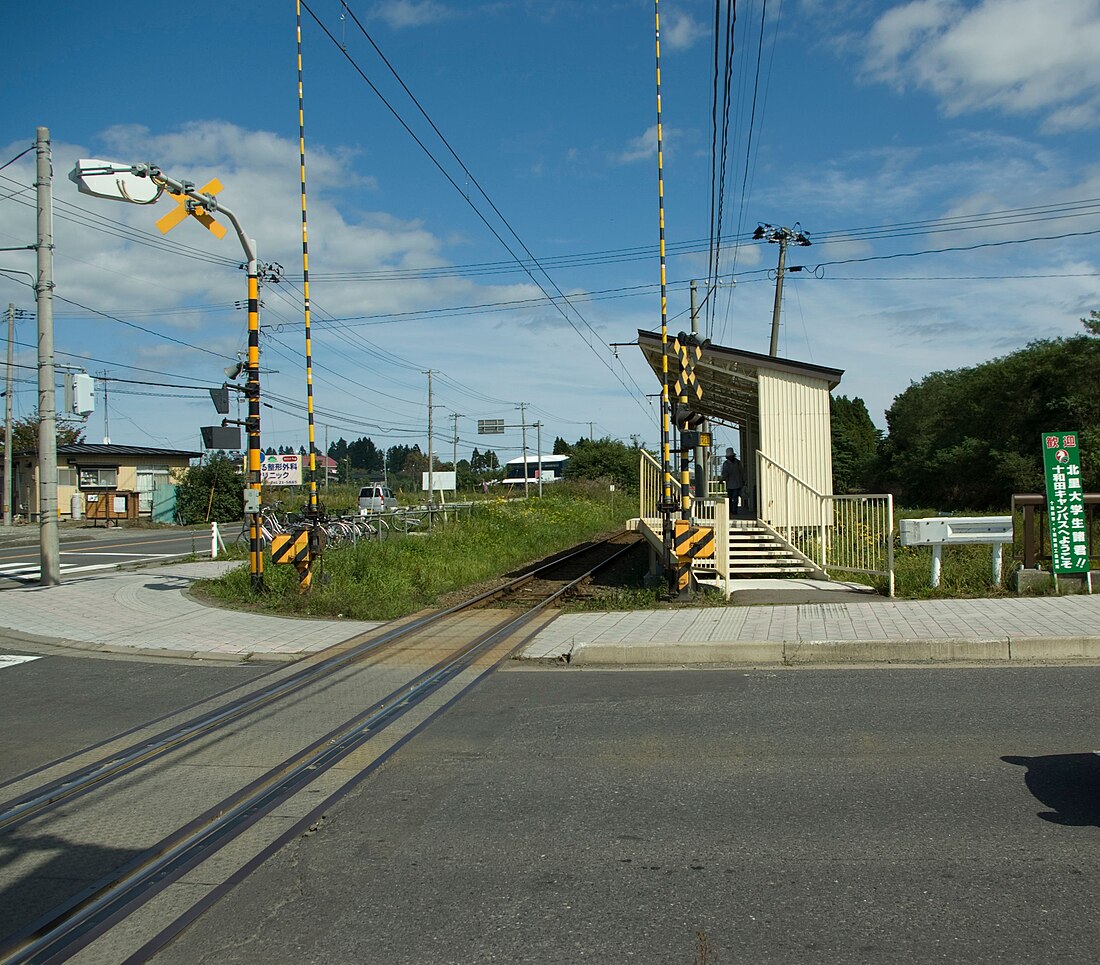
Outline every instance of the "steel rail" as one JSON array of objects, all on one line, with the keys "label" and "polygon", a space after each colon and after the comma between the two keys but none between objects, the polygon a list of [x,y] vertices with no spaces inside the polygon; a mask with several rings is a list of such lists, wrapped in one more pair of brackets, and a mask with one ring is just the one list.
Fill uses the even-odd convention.
[{"label": "steel rail", "polygon": [[36,817],[105,783],[188,745],[216,729],[285,698],[362,658],[413,634],[456,613],[497,597],[508,590],[520,587],[543,573],[615,539],[611,537],[598,544],[590,544],[557,557],[510,581],[502,587],[493,588],[466,600],[416,619],[357,645],[346,651],[309,665],[291,676],[269,687],[230,702],[60,778],[33,791],[0,804],[0,832],[13,829]]},{"label": "steel rail", "polygon": [[[42,962],[78,952],[201,862],[263,818],[266,814],[374,737],[467,668],[486,651],[518,632],[558,598],[633,547],[630,543],[554,591],[535,606],[482,633],[415,678],[322,737],[103,878],[89,886],[12,937],[8,945],[0,949],[0,959],[7,963]],[[343,795],[338,792],[325,803]]]}]

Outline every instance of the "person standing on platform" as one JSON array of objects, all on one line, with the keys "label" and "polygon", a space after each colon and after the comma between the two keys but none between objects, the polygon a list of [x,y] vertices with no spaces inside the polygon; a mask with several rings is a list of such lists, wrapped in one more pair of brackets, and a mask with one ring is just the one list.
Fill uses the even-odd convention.
[{"label": "person standing on platform", "polygon": [[726,458],[720,469],[720,478],[725,484],[729,506],[730,517],[739,516],[741,509],[741,496],[744,483],[743,467],[732,448],[726,448]]}]

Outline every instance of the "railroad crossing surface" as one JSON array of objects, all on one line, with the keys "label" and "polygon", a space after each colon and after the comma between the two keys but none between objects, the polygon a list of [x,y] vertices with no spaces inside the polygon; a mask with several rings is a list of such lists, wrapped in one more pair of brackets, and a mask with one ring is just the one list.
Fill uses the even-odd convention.
[{"label": "railroad crossing surface", "polygon": [[[563,614],[541,631],[519,656],[527,661],[578,666],[778,665],[854,663],[1053,661],[1100,658],[1100,596],[904,601],[854,598],[837,593],[838,602]],[[375,622],[290,618],[219,609],[197,601],[185,591],[197,579],[215,575],[240,562],[202,561],[75,575],[56,587],[18,586],[2,591],[0,626],[9,642],[58,643],[80,649],[212,659],[290,661],[378,627]],[[790,588],[793,581],[770,581]]]}]

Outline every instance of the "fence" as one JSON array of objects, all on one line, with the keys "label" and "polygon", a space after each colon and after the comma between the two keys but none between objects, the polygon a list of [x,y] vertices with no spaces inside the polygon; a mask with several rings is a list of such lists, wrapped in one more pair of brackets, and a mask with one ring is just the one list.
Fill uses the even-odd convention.
[{"label": "fence", "polygon": [[[1012,498],[1012,511],[1014,526],[1013,560],[1022,564],[1025,569],[1033,569],[1043,565],[1049,567],[1052,561],[1049,540],[1049,528],[1045,494],[1015,494]],[[1100,493],[1084,493],[1082,500],[1091,566],[1100,565]]]},{"label": "fence", "polygon": [[758,518],[827,573],[844,572],[880,576],[886,578],[888,595],[894,596],[894,539],[893,498],[891,494],[834,495],[821,493],[758,450],[757,465]]}]

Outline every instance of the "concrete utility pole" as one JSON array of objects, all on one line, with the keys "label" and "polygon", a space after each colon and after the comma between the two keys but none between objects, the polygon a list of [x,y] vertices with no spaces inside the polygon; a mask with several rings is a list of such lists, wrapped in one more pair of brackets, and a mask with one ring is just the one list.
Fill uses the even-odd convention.
[{"label": "concrete utility pole", "polygon": [[428,381],[428,490],[429,494],[428,501],[430,507],[434,501],[433,451],[433,415],[432,392],[432,380],[433,370],[426,370]]},{"label": "concrete utility pole", "polygon": [[[694,451],[695,469],[695,493],[696,499],[702,499],[707,497],[707,476],[705,460],[705,447],[697,446]],[[699,310],[697,280],[690,280],[690,315],[691,331],[694,336],[698,336],[698,314]],[[704,432],[709,431],[709,422],[705,420],[700,424],[699,429]]]},{"label": "concrete utility pole", "polygon": [[[459,418],[466,417],[462,414],[452,413],[451,416],[454,424],[453,429],[453,458],[452,467],[455,472],[457,474],[457,452],[459,439],[457,426]],[[457,487],[457,476],[456,474],[456,485]]]},{"label": "concrete utility pole", "polygon": [[38,127],[36,142],[37,164],[37,278],[36,285],[38,328],[38,447],[40,546],[40,584],[46,587],[60,584],[57,488],[56,413],[52,307],[53,275],[52,198],[52,161],[49,128]]},{"label": "concrete utility pole", "polygon": [[537,431],[537,446],[538,454],[537,459],[538,471],[538,494],[541,499],[543,492],[542,465],[541,464],[541,431],[542,423],[540,421],[535,423]]},{"label": "concrete utility pole", "polygon": [[517,405],[521,413],[522,452],[524,481],[524,487],[525,497],[529,496],[529,485],[527,459],[526,426],[525,417],[525,409],[529,403],[522,402]]},{"label": "concrete utility pole", "polygon": [[2,497],[3,515],[3,525],[10,528],[13,524],[11,496],[12,486],[12,404],[13,382],[13,357],[15,306],[9,302],[8,311],[8,335],[6,385],[3,471],[4,489]]},{"label": "concrete utility pole", "polygon": [[789,242],[804,246],[812,245],[809,237],[801,229],[800,225],[796,222],[794,230],[784,227],[776,227],[765,224],[759,225],[753,235],[754,240],[766,239],[770,243],[778,243],[780,249],[776,280],[776,288],[773,312],[769,355],[773,357],[777,357],[779,326],[780,322],[783,282],[786,271],[786,250]]}]

